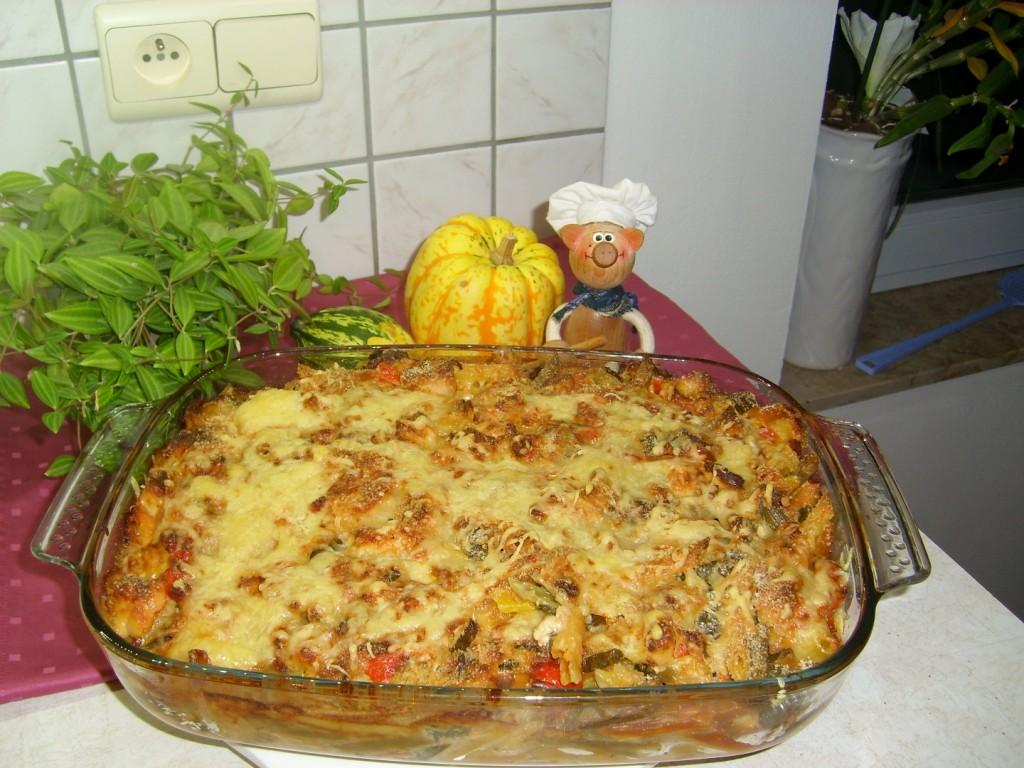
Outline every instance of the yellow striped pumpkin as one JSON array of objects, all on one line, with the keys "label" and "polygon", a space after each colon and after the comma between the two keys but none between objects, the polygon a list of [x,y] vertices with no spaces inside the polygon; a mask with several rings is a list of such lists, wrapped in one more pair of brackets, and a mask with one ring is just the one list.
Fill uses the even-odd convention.
[{"label": "yellow striped pumpkin", "polygon": [[404,295],[407,318],[413,338],[419,343],[538,345],[544,342],[544,328],[549,315],[563,300],[564,276],[555,251],[537,240],[535,233],[525,227],[515,226],[504,218],[462,214],[451,219],[432,233],[423,244],[414,259],[406,280]]}]

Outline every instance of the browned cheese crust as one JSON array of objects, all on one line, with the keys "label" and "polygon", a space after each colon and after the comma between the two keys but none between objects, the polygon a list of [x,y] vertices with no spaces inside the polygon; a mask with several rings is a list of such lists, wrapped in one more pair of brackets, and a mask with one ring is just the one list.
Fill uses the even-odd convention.
[{"label": "browned cheese crust", "polygon": [[817,478],[817,462],[800,416],[782,404],[760,405],[751,393],[723,393],[701,372],[673,378],[647,361],[606,367],[567,356],[543,361],[376,359],[366,368],[303,369],[289,386],[255,391],[232,389],[191,409],[180,433],[157,454],[128,520],[116,564],[105,580],[101,609],[115,630],[133,643],[169,657],[204,664],[347,680],[484,687],[577,686],[624,687],[773,677],[809,666],[829,657],[841,644],[846,577],[833,552],[833,505]]}]

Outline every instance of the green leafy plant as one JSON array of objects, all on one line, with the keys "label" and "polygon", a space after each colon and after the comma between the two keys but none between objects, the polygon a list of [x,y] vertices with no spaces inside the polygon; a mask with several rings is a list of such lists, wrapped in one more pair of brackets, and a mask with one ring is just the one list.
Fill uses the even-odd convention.
[{"label": "green leafy plant", "polygon": [[[1016,103],[1020,93],[1019,64],[1024,49],[1010,47],[1024,35],[1024,3],[1004,0],[905,0],[882,0],[878,23],[863,11],[839,9],[840,28],[860,67],[861,75],[855,94],[830,94],[824,117],[826,124],[845,129],[865,130],[881,134],[878,147],[897,141],[962,110],[976,110],[981,121],[949,147],[948,154],[971,150],[982,152],[980,159],[957,178],[975,178],[994,164],[1005,163],[1013,147],[1015,131],[1024,125],[1024,110]],[[938,93],[922,100],[914,98],[914,80],[954,67],[966,67],[975,86],[969,93]]]},{"label": "green leafy plant", "polygon": [[[275,177],[265,152],[250,146],[231,128],[231,109],[249,100],[241,93],[228,111],[209,107],[215,118],[198,123],[182,163],[159,165],[157,155],[145,152],[124,163],[109,152],[97,161],[70,144],[70,156],[41,176],[19,171],[0,172],[0,368],[0,406],[30,407],[26,384],[47,408],[41,420],[54,433],[69,419],[92,430],[118,405],[164,398],[203,367],[228,360],[240,350],[242,334],[266,335],[274,344],[288,317],[303,310],[298,301],[313,289],[318,277],[306,245],[288,233],[288,217],[309,212],[319,201],[323,217],[335,212],[343,195],[362,180],[346,179],[329,168],[315,193]],[[24,353],[34,362],[24,379],[9,370],[10,353]],[[71,458],[62,455],[46,471],[53,476],[68,471]]]}]

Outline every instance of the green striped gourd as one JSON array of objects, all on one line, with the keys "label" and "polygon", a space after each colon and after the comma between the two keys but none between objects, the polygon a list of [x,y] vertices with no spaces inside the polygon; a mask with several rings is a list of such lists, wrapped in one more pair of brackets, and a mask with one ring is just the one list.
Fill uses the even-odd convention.
[{"label": "green striped gourd", "polygon": [[392,318],[376,310],[359,306],[341,306],[319,310],[306,317],[297,317],[291,323],[291,334],[296,346],[343,346],[405,344],[414,343],[413,339],[405,329]]}]

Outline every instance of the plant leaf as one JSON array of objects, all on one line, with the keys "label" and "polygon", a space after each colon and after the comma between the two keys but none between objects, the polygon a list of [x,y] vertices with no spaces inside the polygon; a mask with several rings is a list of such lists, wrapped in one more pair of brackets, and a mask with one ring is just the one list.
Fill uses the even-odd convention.
[{"label": "plant leaf", "polygon": [[983,22],[978,22],[975,26],[988,34],[993,46],[1002,59],[1008,62],[1015,75],[1019,75],[1019,63],[1014,53],[998,34],[995,29],[988,24]]},{"label": "plant leaf", "polygon": [[76,457],[70,454],[61,454],[52,461],[44,473],[47,477],[53,478],[62,477],[68,474],[75,463]]},{"label": "plant leaf", "polygon": [[175,339],[175,352],[177,356],[181,372],[186,376],[195,367],[198,361],[198,354],[195,343],[191,336],[185,332],[180,332]]},{"label": "plant leaf", "polygon": [[116,335],[123,340],[124,336],[134,323],[134,315],[130,306],[125,300],[119,297],[99,296],[98,298],[104,317]]},{"label": "plant leaf", "polygon": [[66,411],[62,410],[52,410],[41,415],[41,420],[48,430],[55,434],[60,430],[66,420]]},{"label": "plant leaf", "polygon": [[256,174],[263,188],[264,195],[268,201],[275,201],[277,194],[278,183],[271,171],[270,162],[268,156],[262,149],[256,148],[251,148],[245,151],[245,156],[248,162],[254,167]]},{"label": "plant leaf", "polygon": [[[992,67],[984,80],[978,84],[976,91],[979,96],[992,96],[1012,84],[1017,84],[1017,76],[1014,72],[1009,61],[1001,60],[996,66]],[[1015,58],[1024,57],[1024,47],[1020,47],[1015,52]]]},{"label": "plant leaf", "polygon": [[243,184],[222,182],[217,185],[236,203],[237,203],[250,218],[256,221],[262,221],[266,219],[259,198],[253,190]]},{"label": "plant leaf", "polygon": [[182,194],[171,182],[165,182],[161,189],[159,197],[167,213],[171,224],[183,234],[187,235],[191,230],[193,218],[191,207]]},{"label": "plant leaf", "polygon": [[158,197],[150,197],[146,204],[146,211],[149,217],[149,221],[154,230],[158,231],[162,230],[169,220],[169,213],[166,207]]},{"label": "plant leaf", "polygon": [[226,236],[233,238],[240,242],[248,240],[264,230],[266,225],[262,221],[256,223],[233,228],[225,232]]},{"label": "plant leaf", "polygon": [[218,378],[230,383],[255,389],[265,386],[264,380],[255,372],[236,362],[234,362],[224,367],[218,374]]},{"label": "plant leaf", "polygon": [[987,61],[978,57],[970,56],[966,58],[966,64],[970,72],[978,81],[982,81],[987,76],[989,69]]},{"label": "plant leaf", "polygon": [[58,219],[62,227],[69,233],[79,229],[88,223],[90,208],[89,197],[75,189],[78,193],[60,204],[58,211]]},{"label": "plant leaf", "polygon": [[958,174],[955,178],[962,179],[970,179],[975,178],[991,166],[999,161],[1001,157],[1012,149],[1012,137],[1009,132],[998,135],[992,139],[980,160],[968,169]]},{"label": "plant leaf", "polygon": [[225,281],[234,287],[241,296],[246,304],[255,309],[258,309],[260,305],[260,290],[257,284],[252,279],[248,273],[244,272],[240,267],[244,265],[226,265],[227,278]]},{"label": "plant leaf", "polygon": [[146,398],[151,401],[160,400],[173,393],[179,387],[179,381],[166,371],[156,370],[146,365],[139,364],[134,367],[133,371]]},{"label": "plant leaf", "polygon": [[154,165],[158,160],[158,156],[150,152],[145,152],[136,155],[131,161],[131,169],[137,174],[142,174]]},{"label": "plant leaf", "polygon": [[0,397],[8,403],[27,409],[31,406],[30,405],[23,383],[18,377],[8,372],[0,371]]},{"label": "plant leaf", "polygon": [[26,355],[38,361],[46,364],[57,363],[61,362],[62,358],[61,352],[59,348],[56,344],[46,343],[45,344],[29,348],[24,350]]},{"label": "plant leaf", "polygon": [[299,248],[287,247],[274,264],[272,276],[273,285],[280,290],[287,292],[294,291],[299,285],[306,272],[309,261],[306,253]]},{"label": "plant leaf", "polygon": [[17,171],[7,171],[0,174],[0,195],[15,195],[25,193],[37,188],[45,184],[44,179],[29,173]]},{"label": "plant leaf", "polygon": [[18,296],[25,296],[32,283],[36,271],[36,267],[21,241],[15,241],[8,251],[4,259],[3,268],[4,277],[12,290]]},{"label": "plant leaf", "polygon": [[0,244],[10,249],[15,243],[19,243],[33,263],[38,264],[42,262],[45,249],[42,238],[34,231],[14,226],[0,226]]},{"label": "plant leaf", "polygon": [[91,368],[97,368],[105,370],[118,371],[125,367],[126,361],[119,353],[119,349],[124,352],[125,356],[129,355],[128,350],[122,347],[118,348],[110,344],[97,343],[88,354],[86,354],[78,361],[78,365]]},{"label": "plant leaf", "polygon": [[135,281],[132,277],[103,258],[93,259],[71,256],[66,256],[61,262],[77,277],[96,291],[113,296],[120,296],[131,301],[137,301],[145,295],[146,289]]},{"label": "plant leaf", "polygon": [[251,255],[260,259],[269,261],[277,257],[285,243],[287,232],[282,228],[268,228],[262,230],[247,240],[245,248]]},{"label": "plant leaf", "polygon": [[305,193],[294,196],[285,206],[285,210],[288,215],[300,215],[305,213],[312,209],[314,205],[314,198],[308,194]]},{"label": "plant leaf", "polygon": [[109,332],[111,329],[104,316],[101,307],[95,302],[79,302],[64,306],[46,313],[46,317],[55,323],[71,330],[90,335],[99,335]]},{"label": "plant leaf", "polygon": [[215,312],[221,307],[221,299],[211,293],[204,291],[185,287],[177,289],[176,293],[183,291],[188,293],[193,305],[198,312]]},{"label": "plant leaf", "polygon": [[184,327],[188,326],[197,311],[190,292],[188,289],[184,290],[175,291],[172,301],[172,307],[179,323]]},{"label": "plant leaf", "polygon": [[947,116],[953,112],[953,106],[948,98],[942,95],[936,95],[911,110],[906,117],[899,122],[876,143],[876,147],[882,147],[915,133],[922,128],[929,124]]},{"label": "plant leaf", "polygon": [[98,259],[105,265],[133,278],[152,285],[161,286],[165,285],[165,277],[154,265],[152,261],[145,256],[126,253],[108,253]]},{"label": "plant leaf", "polygon": [[48,377],[43,369],[39,368],[33,368],[28,375],[28,379],[33,391],[39,400],[51,409],[57,409],[62,402],[55,383]]},{"label": "plant leaf", "polygon": [[172,264],[170,272],[170,277],[173,282],[183,281],[204,270],[211,264],[211,255],[193,251],[185,252],[185,257],[181,261],[177,261]]},{"label": "plant leaf", "polygon": [[79,279],[66,265],[61,262],[52,262],[48,263],[40,264],[37,271],[54,283],[58,285],[64,286],[84,296],[89,293],[90,289],[88,285]]}]

